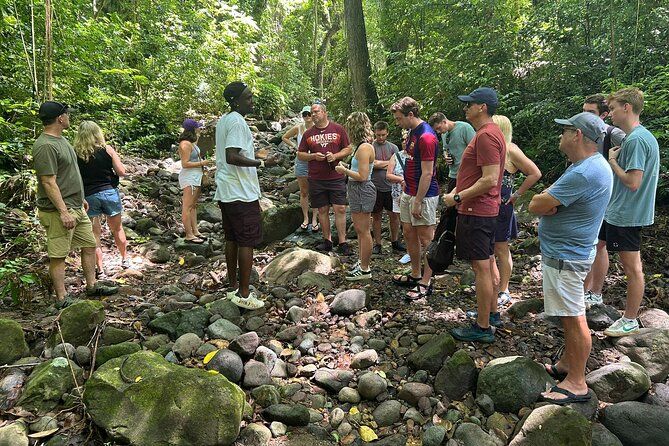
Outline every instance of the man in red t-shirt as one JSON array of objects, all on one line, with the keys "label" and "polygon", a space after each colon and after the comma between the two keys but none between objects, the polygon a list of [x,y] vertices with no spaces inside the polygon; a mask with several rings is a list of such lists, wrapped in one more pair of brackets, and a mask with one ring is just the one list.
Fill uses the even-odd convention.
[{"label": "man in red t-shirt", "polygon": [[335,167],[339,162],[352,153],[348,136],[344,128],[335,122],[329,121],[325,105],[321,103],[316,103],[311,106],[312,118],[314,125],[303,134],[298,150],[298,159],[309,162],[308,169],[309,193],[312,208],[318,208],[319,218],[322,228],[324,240],[316,246],[316,250],[327,251],[332,251],[332,242],[329,215],[329,206],[333,207],[335,215],[335,223],[338,234],[339,249],[341,254],[350,255],[350,249],[346,240],[346,206],[347,202],[345,176],[336,172]]},{"label": "man in red t-shirt", "polygon": [[457,206],[458,212],[456,231],[456,253],[459,258],[470,262],[474,271],[478,309],[476,322],[470,327],[453,329],[452,333],[455,338],[465,341],[494,342],[494,334],[490,326],[491,322],[498,326],[501,322],[497,307],[495,283],[499,281],[494,264],[494,241],[496,221],[501,200],[500,193],[506,154],[506,144],[502,132],[492,119],[498,105],[497,93],[493,88],[480,87],[468,95],[458,96],[459,100],[466,103],[464,108],[467,119],[476,130],[476,134],[464,151],[457,177],[455,189],[442,197],[447,206]]}]

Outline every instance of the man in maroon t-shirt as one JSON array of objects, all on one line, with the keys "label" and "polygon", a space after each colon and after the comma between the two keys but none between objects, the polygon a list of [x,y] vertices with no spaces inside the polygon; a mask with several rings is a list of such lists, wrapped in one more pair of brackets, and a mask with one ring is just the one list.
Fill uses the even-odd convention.
[{"label": "man in maroon t-shirt", "polygon": [[350,249],[346,241],[346,190],[345,177],[334,170],[339,161],[351,154],[351,149],[348,136],[344,128],[335,122],[329,121],[325,105],[321,103],[316,103],[311,106],[312,118],[314,125],[303,134],[297,155],[300,160],[309,162],[308,171],[309,190],[311,206],[318,209],[324,240],[315,248],[322,251],[332,251],[332,246],[329,213],[329,206],[333,207],[335,214],[335,224],[337,229],[340,254],[349,255]]},{"label": "man in maroon t-shirt", "polygon": [[466,117],[476,130],[475,136],[464,151],[456,181],[456,188],[442,198],[447,206],[458,206],[458,214],[456,230],[456,255],[463,260],[470,261],[474,271],[478,309],[476,322],[470,327],[453,329],[452,333],[455,338],[464,341],[493,342],[495,336],[489,324],[500,325],[501,321],[497,308],[495,287],[499,280],[494,264],[494,240],[496,221],[501,200],[500,193],[506,154],[506,146],[504,137],[498,126],[493,122],[492,117],[498,105],[497,93],[493,88],[481,87],[466,95],[457,97],[465,104]]}]

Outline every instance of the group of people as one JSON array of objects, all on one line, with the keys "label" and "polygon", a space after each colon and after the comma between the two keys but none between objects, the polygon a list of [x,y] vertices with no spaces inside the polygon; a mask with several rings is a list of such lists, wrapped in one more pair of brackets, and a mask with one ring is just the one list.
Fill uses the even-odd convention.
[{"label": "group of people", "polygon": [[[432,273],[424,254],[434,236],[438,206],[447,207],[441,217],[454,219],[456,256],[473,266],[477,309],[468,313],[474,323],[451,330],[458,340],[491,343],[496,339],[493,327],[503,325],[498,307],[510,301],[509,283],[513,264],[508,242],[518,235],[513,204],[542,177],[538,167],[513,143],[510,119],[496,113],[499,104],[496,90],[484,86],[457,98],[462,102],[467,122],[450,120],[442,113],[434,113],[426,123],[415,100],[405,96],[390,107],[395,122],[407,136],[399,148],[388,141],[388,124],[382,121],[373,125],[365,112],[350,113],[343,126],[330,120],[324,103],[317,101],[301,110],[304,122],[286,132],[282,141],[297,149],[295,171],[299,184],[304,230],[321,230],[323,239],[316,248],[328,252],[334,247],[330,224],[330,209],[334,211],[338,250],[345,255],[351,254],[345,231],[348,205],[359,244],[358,260],[345,276],[349,280],[371,279],[371,253],[381,253],[381,215],[388,211],[392,249],[409,252],[410,272],[391,277],[394,284],[408,288],[406,299],[417,300],[432,294]],[[637,315],[645,288],[640,253],[642,228],[653,224],[656,190],[659,174],[659,146],[652,134],[639,122],[644,102],[642,91],[628,87],[609,96],[595,95],[587,97],[582,111],[568,119],[554,119],[561,129],[559,148],[571,162],[562,176],[551,186],[531,199],[528,210],[540,217],[539,231],[546,315],[561,317],[565,333],[565,352],[557,363],[545,365],[548,373],[562,381],[543,395],[544,399],[561,404],[588,399],[584,367],[592,345],[584,313],[588,307],[602,302],[602,287],[608,268],[608,252],[618,252],[627,278],[627,301],[624,315],[603,333],[609,336],[624,336],[638,331]],[[122,256],[126,253],[116,186],[125,169],[94,123],[83,122],[73,150],[61,134],[69,125],[68,106],[48,101],[39,110],[45,128],[34,147],[35,169],[39,177],[38,200],[40,220],[47,230],[47,244],[57,297],[64,298],[64,259],[72,246],[80,246],[89,293],[103,294],[111,290],[95,283],[96,224],[91,224],[84,207],[92,218],[105,213]],[[244,82],[232,82],[223,91],[231,109],[216,124],[216,200],[221,208],[229,286],[228,298],[242,308],[256,309],[265,305],[250,285],[254,249],[262,240],[260,189],[257,170],[278,163],[274,156],[256,160],[252,133],[244,117],[253,111],[253,93]],[[184,123],[179,148],[183,168],[178,178],[184,192],[183,223],[187,241],[202,243],[206,237],[198,231],[195,211],[203,169],[214,161],[203,160],[196,144],[201,124],[188,118]],[[443,151],[449,172],[446,194],[440,195],[436,166],[440,153],[438,131],[441,135]],[[514,191],[518,171],[526,177]],[[406,246],[400,242],[400,223]],[[610,116],[613,126],[603,123]]]}]

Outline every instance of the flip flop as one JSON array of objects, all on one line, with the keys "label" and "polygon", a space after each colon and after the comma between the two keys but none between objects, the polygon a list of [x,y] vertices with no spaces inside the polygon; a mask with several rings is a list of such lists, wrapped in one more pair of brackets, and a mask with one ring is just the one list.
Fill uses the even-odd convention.
[{"label": "flip flop", "polygon": [[316,225],[312,225],[312,232],[318,232],[320,229],[320,225],[317,223]]},{"label": "flip flop", "polygon": [[200,238],[196,238],[194,239],[184,239],[187,243],[198,244],[202,244],[206,241]]},{"label": "flip flop", "polygon": [[[415,288],[411,290],[405,295],[405,299],[412,301],[418,300],[426,297],[432,294],[433,290],[431,284],[427,285],[424,285],[420,283],[417,283]],[[408,293],[414,293],[411,295]]]},{"label": "flip flop", "polygon": [[547,368],[546,366],[549,364],[544,364],[544,367],[549,375],[553,378],[560,381],[566,378],[567,374],[568,373],[564,372],[559,371],[556,365],[552,364]]},{"label": "flip flop", "polygon": [[551,388],[549,392],[559,393],[564,395],[568,398],[556,399],[545,397],[541,395],[539,400],[559,405],[564,405],[574,403],[588,402],[591,398],[590,394],[581,395],[577,395],[565,389],[561,388],[556,385]]},{"label": "flip flop", "polygon": [[406,287],[412,287],[416,285],[421,279],[420,277],[418,278],[413,277],[407,274],[401,275],[392,277],[392,282],[396,285]]},{"label": "flip flop", "polygon": [[200,239],[205,241],[208,240],[208,237],[204,235],[197,235],[196,237]]},{"label": "flip flop", "polygon": [[306,231],[307,229],[308,231],[309,225],[308,223],[304,223],[300,225],[300,227],[301,229]]}]

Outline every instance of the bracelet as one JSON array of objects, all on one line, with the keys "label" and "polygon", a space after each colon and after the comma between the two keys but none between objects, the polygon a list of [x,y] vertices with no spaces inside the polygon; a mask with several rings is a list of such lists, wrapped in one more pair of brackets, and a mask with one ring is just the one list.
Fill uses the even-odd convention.
[{"label": "bracelet", "polygon": [[260,166],[258,167],[263,168],[265,167],[265,163],[264,160],[260,160]]}]

